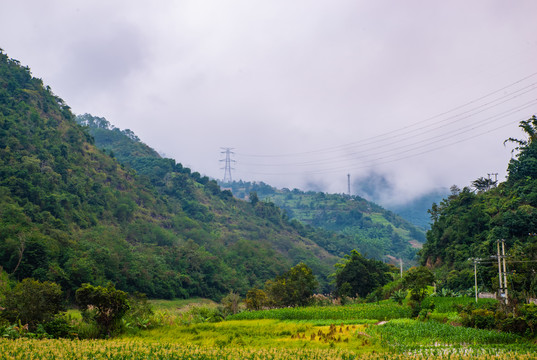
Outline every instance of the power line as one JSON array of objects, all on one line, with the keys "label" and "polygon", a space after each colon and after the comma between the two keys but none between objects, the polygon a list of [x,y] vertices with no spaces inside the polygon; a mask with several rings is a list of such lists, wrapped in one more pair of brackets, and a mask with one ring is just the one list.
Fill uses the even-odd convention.
[{"label": "power line", "polygon": [[352,170],[357,170],[364,169],[395,162],[419,156],[451,146],[471,140],[517,123],[526,119],[516,119],[518,120],[511,121],[505,124],[481,133],[463,138],[446,144],[405,156],[397,156],[401,154],[398,154],[372,159],[362,164],[349,167],[350,166],[343,166],[332,168],[307,171],[272,172],[247,171],[248,174],[263,175],[284,175],[301,174],[306,175],[325,174],[338,172],[345,169]]},{"label": "power line", "polygon": [[[537,104],[537,99],[533,98],[517,104],[514,101],[534,92],[537,87],[537,81],[514,90],[509,88],[537,75],[534,73],[509,85],[462,105],[431,118],[363,140],[323,149],[291,154],[269,155],[252,155],[237,153],[240,157],[274,158],[289,160],[273,162],[260,161],[254,163],[241,160],[241,164],[260,170],[249,171],[242,171],[243,173],[265,175],[285,175],[298,174],[307,175],[333,173],[348,170],[362,169],[415,157],[474,139],[525,120],[528,117],[513,120],[512,115],[533,107]],[[463,108],[469,104],[475,106],[440,120],[427,123],[427,121]],[[485,114],[506,103],[512,103],[513,107],[494,114]],[[502,95],[495,97],[484,103],[477,103],[503,91]],[[455,128],[454,125],[463,121],[463,125]],[[292,157],[300,156],[304,157],[309,154],[308,157],[301,159]],[[269,168],[279,168],[278,171],[270,171]],[[307,158],[315,154],[315,159]]]},{"label": "power line", "polygon": [[[423,139],[407,138],[391,142],[391,144],[397,144],[409,140],[412,142],[393,148],[385,148],[381,144],[377,145],[373,148],[366,149],[359,152],[348,153],[342,156],[323,158],[308,161],[288,163],[275,163],[265,164],[259,163],[255,164],[246,162],[242,162],[242,164],[252,166],[261,166],[265,167],[270,166],[280,167],[285,166],[303,166],[341,163],[345,163],[351,160],[355,160],[366,157],[367,154],[373,152],[377,155],[394,152],[398,155],[402,152],[399,151],[412,146],[415,147],[403,152],[406,152],[425,147],[432,144],[435,145],[440,141],[445,141],[459,136],[465,134],[469,131],[481,128],[481,124],[491,125],[493,123],[515,113],[531,107],[537,104],[537,100],[533,100],[520,106],[515,107],[493,116],[482,119],[456,129],[448,131]],[[384,148],[385,149],[379,152],[376,147]],[[515,122],[511,120],[507,123],[510,125]],[[355,155],[359,155],[357,158]],[[519,122],[520,120],[515,121]]]},{"label": "power line", "polygon": [[[537,71],[503,87],[473,100],[444,112],[409,125],[386,132],[372,137],[349,143],[320,149],[293,153],[268,155],[266,154],[257,154],[237,153],[237,155],[248,157],[268,158],[289,157],[339,151],[346,149],[353,146],[367,144],[379,138],[386,138],[387,135],[395,134],[396,137],[408,134],[410,132],[401,133],[402,130],[408,129],[441,117],[454,112],[470,105],[475,104],[484,99],[501,92],[537,75]],[[502,95],[498,98],[468,110],[457,115],[453,115],[449,117],[424,126],[418,129],[422,129],[448,120],[491,104],[514,94],[519,94],[502,102],[503,103],[512,99],[528,93],[534,90],[537,83],[532,83],[511,93]],[[411,132],[417,130],[411,130]]]}]

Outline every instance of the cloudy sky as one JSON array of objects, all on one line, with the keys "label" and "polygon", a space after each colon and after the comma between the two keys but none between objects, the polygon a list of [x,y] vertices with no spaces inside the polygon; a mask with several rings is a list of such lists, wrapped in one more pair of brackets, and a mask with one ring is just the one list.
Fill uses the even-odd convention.
[{"label": "cloudy sky", "polygon": [[373,174],[385,177],[391,187],[384,192],[385,202],[407,199],[438,187],[465,186],[478,177],[497,172],[503,181],[512,146],[503,146],[505,138],[523,136],[516,124],[537,112],[537,2],[533,0],[411,1],[309,0],[200,0],[184,1],[21,0],[0,2],[0,46],[10,57],[18,59],[68,103],[76,114],[89,113],[107,118],[115,127],[132,129],[146,144],[203,174],[220,179],[224,177],[222,148],[233,148],[233,179],[264,181],[275,186],[339,192],[347,191],[347,173],[354,183]]}]

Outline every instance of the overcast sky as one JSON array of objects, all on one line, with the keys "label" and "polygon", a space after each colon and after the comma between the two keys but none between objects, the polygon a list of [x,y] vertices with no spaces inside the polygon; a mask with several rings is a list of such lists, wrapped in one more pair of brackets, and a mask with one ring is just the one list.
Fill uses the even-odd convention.
[{"label": "overcast sky", "polygon": [[353,182],[372,173],[386,177],[392,188],[385,191],[385,202],[407,199],[438,187],[466,186],[478,177],[497,172],[503,181],[512,146],[502,145],[507,137],[523,137],[516,124],[537,112],[537,1],[500,0],[444,1],[246,0],[182,1],[20,0],[0,2],[0,46],[10,57],[21,60],[78,114],[88,113],[104,117],[120,129],[132,129],[146,144],[203,174],[220,179],[224,177],[222,147],[234,148],[232,179],[264,181],[278,187],[313,189],[341,193],[347,191],[347,173]]}]

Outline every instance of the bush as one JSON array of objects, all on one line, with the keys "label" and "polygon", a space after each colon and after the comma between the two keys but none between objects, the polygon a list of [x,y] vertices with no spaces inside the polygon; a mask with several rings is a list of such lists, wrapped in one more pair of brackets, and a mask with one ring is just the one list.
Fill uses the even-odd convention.
[{"label": "bush", "polygon": [[49,321],[64,308],[62,292],[60,285],[52,282],[41,282],[28,278],[23,280],[12,289],[6,292],[4,303],[5,309],[2,313],[2,317],[6,319],[9,323],[17,323],[28,324],[29,331],[34,331],[37,327],[37,325]]},{"label": "bush", "polygon": [[57,314],[54,318],[47,322],[43,324],[43,328],[45,332],[53,338],[71,338],[75,337],[75,331],[71,323],[71,319],[65,314]]},{"label": "bush", "polygon": [[227,314],[235,314],[239,312],[239,307],[241,300],[240,295],[231,291],[230,293],[223,298],[221,302]]},{"label": "bush", "polygon": [[403,302],[407,295],[407,291],[401,289],[394,291],[390,298],[396,302],[400,305],[402,305]]},{"label": "bush", "polygon": [[190,324],[199,323],[209,322],[213,323],[223,321],[224,315],[220,309],[216,307],[200,306],[194,306],[189,310],[181,315],[181,323],[186,325]]},{"label": "bush", "polygon": [[472,306],[468,306],[461,314],[462,322],[464,326],[482,329],[496,329],[532,338],[535,337],[537,328],[537,306],[533,304],[519,306],[516,310],[515,314],[507,313],[489,308],[472,309]]},{"label": "bush", "polygon": [[124,317],[125,324],[127,328],[132,328],[145,329],[153,327],[157,325],[153,317],[154,313],[153,309],[148,301],[147,296],[142,293],[135,293],[129,297],[129,302],[130,308],[127,312]]},{"label": "bush", "polygon": [[474,309],[469,313],[465,312],[461,313],[462,323],[464,326],[476,328],[481,329],[494,329],[496,326],[496,320],[494,312],[486,309]]}]

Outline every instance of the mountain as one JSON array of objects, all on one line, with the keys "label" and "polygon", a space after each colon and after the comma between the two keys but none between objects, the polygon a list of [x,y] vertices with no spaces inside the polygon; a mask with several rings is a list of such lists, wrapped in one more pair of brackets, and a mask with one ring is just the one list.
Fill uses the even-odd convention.
[{"label": "mountain", "polygon": [[510,294],[521,298],[536,297],[537,289],[537,239],[535,235],[537,227],[537,141],[535,141],[537,132],[537,117],[519,123],[528,138],[521,140],[509,138],[518,144],[518,155],[509,162],[507,180],[496,187],[488,188],[453,187],[450,195],[438,204],[433,204],[430,213],[434,220],[421,253],[421,263],[435,269],[439,285],[454,290],[466,289],[474,287],[474,267],[471,259],[477,259],[477,278],[479,287],[494,292],[499,288],[497,260],[498,248],[502,240],[507,252],[506,263],[509,274],[507,278]]},{"label": "mountain", "polygon": [[441,188],[435,189],[414,198],[406,200],[398,199],[400,191],[396,189],[396,185],[386,176],[377,172],[372,172],[365,176],[354,180],[352,184],[353,191],[368,200],[381,205],[383,207],[394,212],[411,223],[425,230],[429,229],[431,220],[428,212],[433,202],[439,202],[444,198],[449,195],[449,190],[445,188]]},{"label": "mountain", "polygon": [[391,261],[402,258],[407,264],[413,261],[418,250],[425,239],[424,231],[390,211],[386,210],[379,206],[360,197],[311,191],[305,192],[299,190],[277,189],[262,182],[256,183],[240,181],[226,184],[221,182],[222,188],[229,188],[235,196],[246,199],[253,193],[261,199],[270,202],[283,209],[288,217],[305,224],[342,234],[344,238],[318,244],[341,256],[355,249],[370,257],[378,259],[391,259]]},{"label": "mountain", "polygon": [[[139,291],[158,298],[201,296],[216,299],[232,290],[242,293],[282,273],[302,261],[312,268],[323,286],[321,290],[328,290],[328,278],[338,257],[318,245],[339,235],[315,231],[287,220],[274,204],[245,202],[234,198],[229,191],[222,191],[216,182],[194,172],[171,159],[163,158],[139,140],[131,131],[114,129],[101,118],[86,118],[84,126],[77,123],[68,105],[17,61],[0,52],[0,266],[14,279],[33,278],[58,282],[69,295],[83,283],[104,284],[111,280],[120,290]],[[97,139],[102,142],[103,151],[96,146]]]},{"label": "mountain", "polygon": [[411,223],[418,226],[423,229],[427,230],[430,228],[431,220],[428,211],[431,207],[433,203],[439,203],[450,194],[448,189],[438,189],[417,197],[409,201],[400,204],[386,205],[383,207],[394,212]]}]

